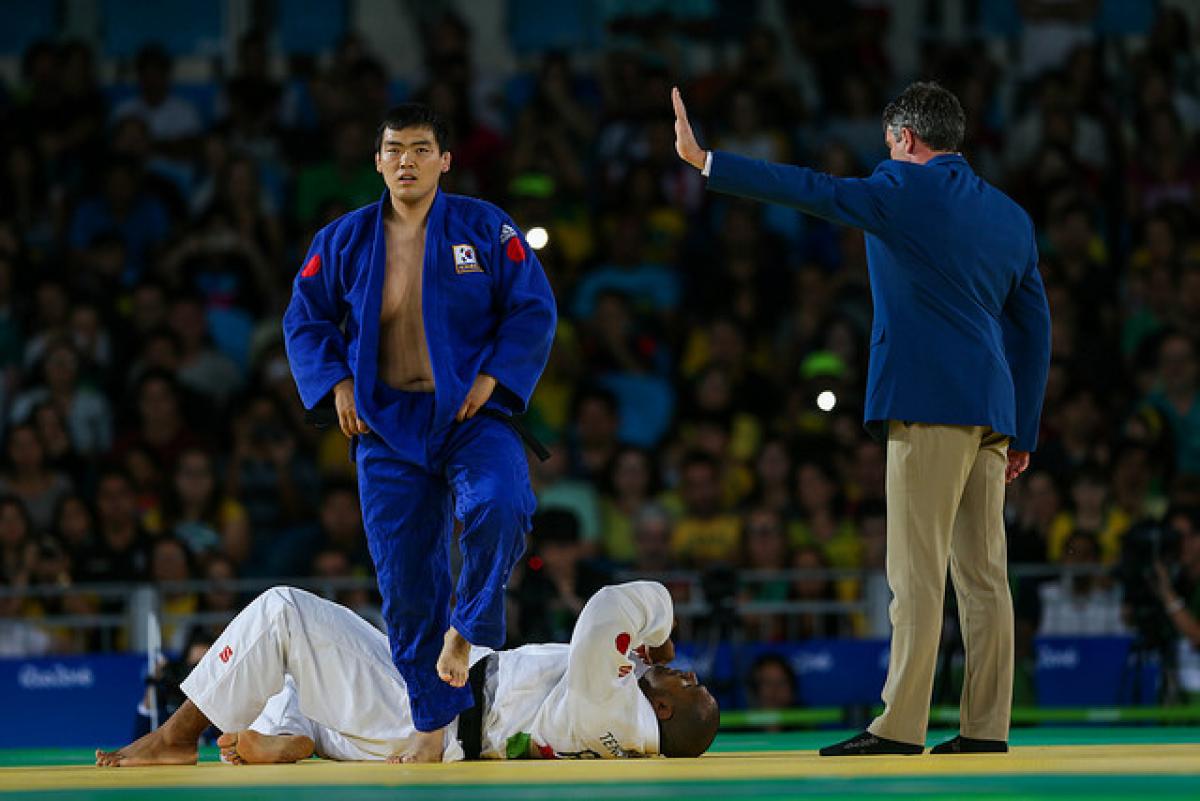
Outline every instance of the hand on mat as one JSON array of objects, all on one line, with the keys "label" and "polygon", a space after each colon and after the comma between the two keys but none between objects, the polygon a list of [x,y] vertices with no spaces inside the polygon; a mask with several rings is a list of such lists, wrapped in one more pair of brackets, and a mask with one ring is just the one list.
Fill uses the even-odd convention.
[{"label": "hand on mat", "polygon": [[1008,452],[1008,463],[1005,472],[1005,479],[1006,483],[1010,483],[1020,475],[1028,468],[1030,461],[1030,453],[1027,451],[1014,450],[1010,448]]},{"label": "hand on mat", "polygon": [[334,388],[334,400],[340,428],[346,437],[352,437],[356,435],[369,433],[369,429],[363,421],[358,417],[354,397],[354,385],[352,379],[348,378],[338,383]]},{"label": "hand on mat", "polygon": [[706,153],[698,144],[689,122],[680,91],[676,86],[672,88],[672,103],[674,108],[675,118],[676,150],[681,159],[698,169],[703,169],[706,158]]},{"label": "hand on mat", "polygon": [[496,379],[488,375],[480,373],[475,380],[472,387],[456,416],[456,421],[461,422],[474,416],[490,398],[494,391],[496,384]]}]

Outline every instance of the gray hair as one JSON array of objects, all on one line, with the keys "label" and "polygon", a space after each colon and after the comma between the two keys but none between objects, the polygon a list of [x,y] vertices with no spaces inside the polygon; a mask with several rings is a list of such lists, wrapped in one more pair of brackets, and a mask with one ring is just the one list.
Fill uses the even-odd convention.
[{"label": "gray hair", "polygon": [[965,114],[957,97],[951,92],[935,82],[918,82],[909,85],[900,96],[887,105],[883,113],[883,125],[892,132],[893,139],[900,140],[902,128],[908,128],[934,151],[957,151],[961,145],[965,135]]}]

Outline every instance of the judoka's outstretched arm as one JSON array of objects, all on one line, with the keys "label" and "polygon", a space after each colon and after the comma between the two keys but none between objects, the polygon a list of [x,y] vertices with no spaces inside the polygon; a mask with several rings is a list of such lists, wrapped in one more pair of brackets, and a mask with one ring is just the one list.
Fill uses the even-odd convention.
[{"label": "judoka's outstretched arm", "polygon": [[346,340],[341,328],[347,310],[340,281],[340,264],[332,242],[333,232],[327,227],[315,236],[301,270],[294,281],[292,297],[283,318],[283,328],[288,358],[304,407],[312,410],[343,380],[352,379],[352,372],[348,364]]},{"label": "judoka's outstretched arm", "polygon": [[497,233],[490,263],[494,272],[495,297],[501,318],[495,334],[492,351],[481,366],[480,373],[493,378],[507,393],[506,398],[516,413],[523,412],[548,360],[557,321],[557,311],[553,293],[540,263],[512,222],[505,222]]}]

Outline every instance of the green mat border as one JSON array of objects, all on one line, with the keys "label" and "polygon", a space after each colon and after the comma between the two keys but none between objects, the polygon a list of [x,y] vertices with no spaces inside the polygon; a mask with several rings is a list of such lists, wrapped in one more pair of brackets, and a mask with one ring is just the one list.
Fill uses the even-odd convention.
[{"label": "green mat border", "polygon": [[[1010,735],[1010,744],[1018,747],[1064,745],[1144,744],[1200,744],[1200,727],[1122,726],[1092,726],[1082,727],[1049,726],[1045,727],[1014,729]],[[719,734],[710,753],[801,751],[815,750],[855,732],[850,729],[833,729],[774,732],[724,731]],[[23,749],[0,749],[0,767],[36,767],[56,765],[90,765],[94,761],[93,748],[27,748]],[[935,728],[928,733],[927,745],[934,745],[954,735],[953,728]],[[216,762],[219,756],[216,746],[202,746],[200,750],[200,762]]]}]

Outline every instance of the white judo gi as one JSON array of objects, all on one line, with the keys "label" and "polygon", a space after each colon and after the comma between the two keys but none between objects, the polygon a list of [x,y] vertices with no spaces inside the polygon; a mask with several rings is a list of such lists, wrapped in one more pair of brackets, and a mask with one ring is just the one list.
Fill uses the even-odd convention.
[{"label": "white judo gi", "polygon": [[[184,692],[214,725],[226,733],[250,728],[265,734],[304,734],[314,740],[316,755],[337,760],[379,760],[404,751],[415,734],[405,684],[393,665],[386,637],[349,609],[296,588],[271,588],[249,604],[229,625],[181,686]],[[589,600],[579,616],[570,644],[529,645],[495,654],[496,664],[485,682],[481,757],[488,759],[545,758],[618,758],[657,754],[660,743],[656,714],[636,682],[647,666],[636,654],[642,646],[661,646],[670,636],[674,611],[668,590],[656,582],[633,582],[604,588]],[[446,730],[444,762],[464,759],[455,721]],[[473,647],[470,659],[472,664],[494,652]]]}]

